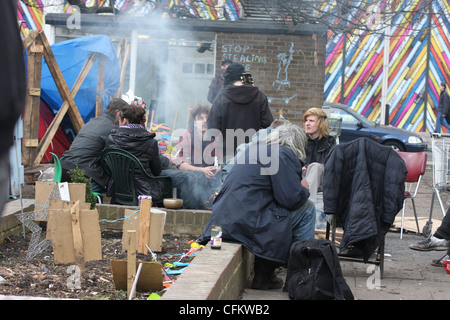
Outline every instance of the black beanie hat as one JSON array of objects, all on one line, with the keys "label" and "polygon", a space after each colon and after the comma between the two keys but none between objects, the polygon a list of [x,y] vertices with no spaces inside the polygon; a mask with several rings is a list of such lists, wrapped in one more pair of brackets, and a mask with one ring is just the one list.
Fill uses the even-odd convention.
[{"label": "black beanie hat", "polygon": [[226,69],[226,71],[224,75],[224,85],[227,85],[233,83],[234,81],[241,80],[241,77],[244,72],[245,74],[245,70],[244,66],[238,63],[231,63]]}]

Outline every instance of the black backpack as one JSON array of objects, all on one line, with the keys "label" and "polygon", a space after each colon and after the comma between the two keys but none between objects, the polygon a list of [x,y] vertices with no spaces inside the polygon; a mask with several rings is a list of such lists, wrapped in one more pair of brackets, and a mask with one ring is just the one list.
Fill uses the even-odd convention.
[{"label": "black backpack", "polygon": [[313,239],[311,240],[299,241],[292,244],[288,263],[286,282],[286,288],[289,294],[289,298],[293,300],[353,300],[354,298],[352,293],[343,276],[335,247],[329,240],[319,239],[320,240]]}]

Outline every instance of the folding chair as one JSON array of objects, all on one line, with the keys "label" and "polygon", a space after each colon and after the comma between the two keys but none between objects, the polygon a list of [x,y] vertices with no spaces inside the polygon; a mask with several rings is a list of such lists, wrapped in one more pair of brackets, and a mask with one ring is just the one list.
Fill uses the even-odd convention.
[{"label": "folding chair", "polygon": [[[380,278],[384,277],[383,276],[384,270],[384,256],[385,242],[384,237],[378,247],[375,257],[370,259],[366,263],[373,264],[379,267],[380,271]],[[326,239],[331,241],[332,243],[336,245],[336,215],[330,215],[329,218],[331,219],[327,219],[326,232]],[[355,262],[360,263],[364,263],[362,258],[350,257],[344,255],[338,254],[339,260],[344,261]],[[330,238],[331,235],[331,240]]]},{"label": "folding chair", "polygon": [[[401,222],[400,239],[402,239],[404,222],[405,206],[407,199],[411,199],[417,228],[419,235],[420,231],[418,220],[414,199],[415,199],[419,188],[422,177],[425,174],[427,158],[427,152],[397,152],[400,156],[405,162],[408,171],[407,176],[405,180],[405,196],[404,203],[402,211]],[[412,193],[412,188],[414,190]]]},{"label": "folding chair", "polygon": [[[366,138],[360,138],[348,143],[337,145],[333,150],[325,164],[324,183],[324,211],[329,214],[327,221],[327,240],[331,236],[333,242],[336,232],[336,224],[342,223],[343,229],[342,239],[339,246],[342,250],[351,249],[353,245],[362,251],[362,257],[350,257],[341,253],[338,259],[349,261],[374,264],[379,266],[381,278],[384,272],[384,259],[385,237],[395,217],[402,207],[404,199],[404,180],[406,176],[406,165],[399,155],[391,148],[379,144]],[[377,170],[382,170],[380,175],[371,175]],[[390,187],[389,194],[385,193],[385,187]],[[386,220],[378,222],[381,214]],[[359,219],[364,219],[362,225]],[[366,216],[360,212],[367,212]]]}]

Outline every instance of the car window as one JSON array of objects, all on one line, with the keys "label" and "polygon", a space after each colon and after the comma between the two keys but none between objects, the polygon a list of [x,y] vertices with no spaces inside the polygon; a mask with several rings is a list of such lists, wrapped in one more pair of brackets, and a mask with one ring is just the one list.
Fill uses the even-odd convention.
[{"label": "car window", "polygon": [[350,114],[343,110],[331,107],[330,109],[329,118],[341,118],[342,120],[342,126],[351,127],[357,127],[359,120],[354,117]]}]

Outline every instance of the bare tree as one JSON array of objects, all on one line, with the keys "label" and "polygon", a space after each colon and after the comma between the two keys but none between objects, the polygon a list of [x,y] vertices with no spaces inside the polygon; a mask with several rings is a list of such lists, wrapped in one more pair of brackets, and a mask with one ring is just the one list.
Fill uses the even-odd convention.
[{"label": "bare tree", "polygon": [[[439,0],[423,0],[419,1],[415,0],[363,0],[359,1],[349,0],[246,0],[242,1],[245,11],[255,15],[255,13],[264,14],[271,17],[272,20],[294,25],[305,23],[314,24],[318,23],[326,26],[335,33],[355,34],[359,33],[377,33],[382,34],[388,25],[394,25],[400,28],[415,27],[414,21],[419,21],[429,14],[432,3]],[[434,12],[435,15],[449,14],[443,10],[440,12]],[[395,22],[401,20],[401,25]]]}]

